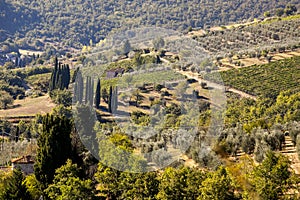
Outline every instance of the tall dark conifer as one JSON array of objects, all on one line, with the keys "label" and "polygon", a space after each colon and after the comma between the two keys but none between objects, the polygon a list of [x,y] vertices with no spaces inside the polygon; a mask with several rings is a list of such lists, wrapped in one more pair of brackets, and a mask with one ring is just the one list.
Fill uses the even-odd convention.
[{"label": "tall dark conifer", "polygon": [[56,169],[65,163],[68,158],[70,158],[71,152],[71,139],[70,134],[72,129],[70,120],[64,117],[47,114],[43,117],[42,124],[42,130],[38,139],[37,143],[38,147],[35,162],[34,169],[35,175],[40,184],[42,190],[46,189],[48,185],[52,183]]},{"label": "tall dark conifer", "polygon": [[108,110],[111,114],[112,112],[112,95],[113,91],[111,90],[113,90],[111,85],[109,89],[108,104]]},{"label": "tall dark conifer", "polygon": [[94,106],[93,105],[94,100],[93,102],[94,99],[94,78],[93,80],[90,76],[90,85],[89,90],[90,88],[89,95],[89,102],[90,106]]},{"label": "tall dark conifer", "polygon": [[87,75],[86,79],[85,88],[85,104],[87,104],[89,99],[88,96],[89,98],[89,78]]},{"label": "tall dark conifer", "polygon": [[95,95],[95,106],[98,110],[100,106],[101,93],[100,95],[101,88],[100,84],[100,80],[98,77],[97,83]]}]

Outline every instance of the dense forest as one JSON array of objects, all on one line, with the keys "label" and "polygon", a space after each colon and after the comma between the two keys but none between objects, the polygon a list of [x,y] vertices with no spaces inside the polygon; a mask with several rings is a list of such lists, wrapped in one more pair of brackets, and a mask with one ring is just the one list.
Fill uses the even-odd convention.
[{"label": "dense forest", "polygon": [[188,27],[197,28],[206,28],[210,26],[223,25],[233,22],[248,20],[252,20],[255,18],[262,17],[265,12],[282,15],[288,3],[297,5],[298,1],[294,0],[276,0],[276,2],[260,1],[219,1],[221,0],[209,1],[199,0],[187,1],[183,0],[179,1],[170,0],[162,1],[125,1],[121,0],[112,2],[108,1],[83,1],[79,0],[65,1],[27,1],[1,0],[0,20],[1,34],[1,43],[8,38],[12,38],[17,41],[20,46],[35,43],[34,46],[41,47],[43,43],[50,39],[57,42],[63,42],[65,45],[78,47],[82,44],[89,44],[90,40],[93,42],[97,42],[105,37],[110,31],[143,26],[160,26],[181,31],[187,31]]}]

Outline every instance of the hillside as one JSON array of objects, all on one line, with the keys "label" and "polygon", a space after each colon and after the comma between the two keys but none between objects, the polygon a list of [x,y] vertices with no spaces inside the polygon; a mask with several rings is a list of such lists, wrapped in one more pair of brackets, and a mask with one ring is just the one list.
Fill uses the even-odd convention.
[{"label": "hillside", "polygon": [[[50,39],[56,41],[63,42],[65,45],[78,47],[82,44],[88,44],[90,41],[97,42],[108,34],[112,30],[119,28],[128,28],[140,26],[161,26],[178,30],[185,31],[190,27],[204,27],[227,24],[231,22],[235,22],[262,17],[264,12],[269,11],[274,14],[277,8],[284,8],[288,3],[298,5],[298,0],[286,0],[266,1],[259,0],[233,1],[218,0],[208,1],[204,0],[178,1],[173,0],[157,1],[146,0],[130,1],[119,0],[113,1],[86,1],[78,0],[60,1],[54,0],[50,1],[32,0],[34,1],[19,0],[0,0],[0,24],[2,35],[0,42],[6,40],[8,35],[19,38],[25,37],[27,40],[20,40],[19,45],[25,45],[33,42],[37,46],[41,46],[44,41]],[[32,39],[37,37],[37,40]]]}]

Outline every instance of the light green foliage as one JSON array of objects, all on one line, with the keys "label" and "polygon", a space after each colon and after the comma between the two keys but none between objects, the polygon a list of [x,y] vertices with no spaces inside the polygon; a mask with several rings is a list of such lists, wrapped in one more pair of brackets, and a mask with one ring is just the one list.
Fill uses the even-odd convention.
[{"label": "light green foliage", "polygon": [[258,99],[257,101],[246,99],[240,99],[230,100],[227,105],[225,120],[226,124],[233,126],[239,123],[243,124],[245,130],[249,133],[254,127],[269,128],[275,123],[279,123],[283,124],[292,121],[300,121],[300,111],[299,113],[300,106],[299,102],[300,96],[299,92],[295,93],[288,91],[284,91],[279,94],[275,100],[273,100],[266,98]]},{"label": "light green foliage", "polygon": [[149,200],[156,199],[155,196],[158,192],[158,187],[159,183],[158,176],[157,172],[150,172],[133,174],[124,172],[126,173],[122,173],[122,182],[123,188],[122,199],[142,199]]},{"label": "light green foliage", "polygon": [[215,172],[211,172],[209,173],[207,178],[201,183],[200,190],[201,194],[198,199],[199,200],[218,200],[222,199],[223,200],[232,200],[236,199],[234,192],[235,188],[236,188],[234,180],[232,178],[228,172],[227,168],[221,167]]},{"label": "light green foliage", "polygon": [[88,200],[95,199],[95,190],[91,180],[84,180],[79,177],[80,173],[80,168],[78,168],[77,164],[72,164],[72,160],[67,160],[66,164],[62,166],[56,170],[55,175],[53,182],[45,191],[49,198],[57,200],[66,199],[79,200],[84,199]]},{"label": "light green foliage", "polygon": [[133,153],[133,147],[130,141],[126,135],[115,133],[115,134],[108,138],[104,136],[100,136],[100,140],[99,145],[100,148],[99,153],[100,161],[104,164],[111,167],[117,168],[118,170],[127,171],[131,171],[135,172],[144,171],[146,166],[145,160],[139,156],[135,154],[131,154]]},{"label": "light green foliage", "polygon": [[177,169],[172,168],[168,167],[170,168],[166,168],[160,177],[159,191],[156,197],[158,199],[166,200],[171,199],[191,199],[191,200],[195,199],[200,195],[199,188],[201,182],[205,179],[205,175],[202,171],[195,169],[184,167]]},{"label": "light green foliage", "polygon": [[72,95],[70,91],[66,90],[53,90],[51,93],[51,97],[53,101],[57,104],[62,105],[66,107],[70,106],[72,103]]},{"label": "light green foliage", "polygon": [[22,172],[19,168],[15,169],[14,169],[12,173],[12,176],[8,178],[6,183],[5,184],[3,189],[3,193],[1,197],[0,198],[2,199],[9,200],[26,200],[31,199],[31,197],[28,191],[24,182],[25,177],[24,176]]},{"label": "light green foliage", "polygon": [[30,194],[32,198],[32,199],[37,200],[39,199],[42,194],[42,191],[40,190],[38,180],[37,182],[36,178],[34,174],[31,174],[26,177],[24,182],[26,186],[28,191]]},{"label": "light green foliage", "polygon": [[295,177],[290,167],[291,164],[287,157],[279,154],[277,155],[271,151],[267,153],[265,160],[262,163],[262,164],[256,167],[253,172],[252,177],[253,175],[252,182],[253,186],[256,191],[259,195],[261,199],[266,200],[276,200],[282,198],[287,191],[291,191],[293,196],[295,191],[294,189],[299,183],[299,179]]}]

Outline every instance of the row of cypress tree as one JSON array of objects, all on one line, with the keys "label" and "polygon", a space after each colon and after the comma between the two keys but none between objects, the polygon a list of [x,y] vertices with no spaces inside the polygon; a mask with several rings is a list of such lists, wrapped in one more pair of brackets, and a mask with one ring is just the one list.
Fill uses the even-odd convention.
[{"label": "row of cypress tree", "polygon": [[108,103],[108,110],[110,113],[114,113],[117,109],[118,105],[118,91],[117,86],[110,86],[109,92]]},{"label": "row of cypress tree", "polygon": [[63,90],[64,89],[68,89],[70,82],[70,69],[68,64],[63,64],[59,63],[57,58],[56,56],[55,61],[54,69],[52,72],[49,87],[50,91],[57,89]]},{"label": "row of cypress tree", "polygon": [[[101,82],[99,78],[98,77],[95,93],[94,92],[94,81],[91,77],[87,76],[86,79],[85,86],[84,88],[84,83],[82,75],[80,71],[76,71],[76,79],[74,87],[74,102],[77,103],[77,102],[81,104],[84,102],[86,104],[91,106],[95,106],[98,110],[100,108],[101,96]],[[118,106],[118,93],[117,86],[110,86],[109,89],[108,102],[107,100],[108,107],[108,111],[112,113],[116,111]],[[103,98],[105,98],[104,95]]]}]

